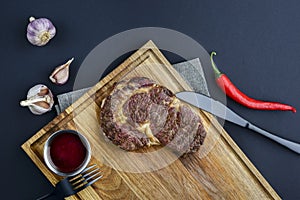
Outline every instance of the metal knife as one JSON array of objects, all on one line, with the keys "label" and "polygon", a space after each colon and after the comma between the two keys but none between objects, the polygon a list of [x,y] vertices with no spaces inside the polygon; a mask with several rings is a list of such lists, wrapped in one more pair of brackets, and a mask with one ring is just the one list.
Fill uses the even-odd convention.
[{"label": "metal knife", "polygon": [[251,123],[240,116],[220,102],[213,99],[205,95],[193,92],[185,91],[184,92],[180,92],[176,94],[176,97],[181,100],[199,108],[208,112],[216,116],[243,127],[250,129],[256,132],[261,134],[266,137],[273,140],[278,143],[299,154],[300,154],[300,144],[295,142],[290,141],[282,138],[262,129]]}]

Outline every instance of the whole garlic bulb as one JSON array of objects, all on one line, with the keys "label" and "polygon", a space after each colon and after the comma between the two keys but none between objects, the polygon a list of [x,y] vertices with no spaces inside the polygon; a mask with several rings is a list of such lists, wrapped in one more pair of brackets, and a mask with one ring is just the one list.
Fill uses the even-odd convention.
[{"label": "whole garlic bulb", "polygon": [[54,37],[56,33],[56,29],[50,20],[46,18],[42,18],[36,19],[34,17],[30,17],[29,20],[30,22],[27,27],[27,38],[30,43],[37,46],[43,46],[46,44]]},{"label": "whole garlic bulb", "polygon": [[36,85],[31,88],[30,89],[27,94],[27,100],[24,100],[20,102],[20,105],[24,107],[27,106],[33,114],[40,115],[49,111],[52,109],[54,102],[53,95],[49,88],[46,86],[42,84],[37,84],[39,85]]}]

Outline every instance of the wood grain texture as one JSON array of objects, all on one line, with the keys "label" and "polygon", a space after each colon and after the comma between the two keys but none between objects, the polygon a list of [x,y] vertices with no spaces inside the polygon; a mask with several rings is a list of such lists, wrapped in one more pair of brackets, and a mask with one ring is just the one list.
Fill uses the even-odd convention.
[{"label": "wood grain texture", "polygon": [[[62,129],[75,129],[87,137],[91,144],[92,152],[92,163],[98,164],[103,172],[104,177],[92,186],[85,190],[66,199],[177,199],[281,199],[278,195],[238,147],[217,121],[209,114],[193,107],[199,114],[208,133],[204,144],[197,153],[178,159],[175,154],[165,148],[156,148],[144,149],[137,153],[130,154],[118,148],[106,141],[99,126],[99,109],[101,102],[110,92],[114,83],[121,80],[136,76],[143,76],[148,77],[165,86],[175,93],[177,92],[191,89],[161,53],[151,40],[140,49],[79,99],[62,113],[23,144],[22,148],[53,185],[62,179],[50,172],[43,160],[43,146],[47,138],[56,131]],[[159,152],[159,156],[151,157],[152,152]]]}]

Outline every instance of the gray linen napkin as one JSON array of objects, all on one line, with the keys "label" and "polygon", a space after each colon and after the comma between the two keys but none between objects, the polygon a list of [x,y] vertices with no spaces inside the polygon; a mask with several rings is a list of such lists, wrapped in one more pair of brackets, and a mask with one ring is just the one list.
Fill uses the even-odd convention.
[{"label": "gray linen napkin", "polygon": [[[178,72],[186,81],[191,87],[195,92],[201,93],[206,95],[209,96],[209,92],[207,86],[207,85],[201,63],[199,59],[200,58],[196,58],[191,60],[175,64],[173,66]],[[67,93],[61,94],[57,96],[58,100],[58,105],[55,105],[56,110],[58,114],[62,112],[86,92],[91,88],[85,88],[80,90],[72,91]]]}]

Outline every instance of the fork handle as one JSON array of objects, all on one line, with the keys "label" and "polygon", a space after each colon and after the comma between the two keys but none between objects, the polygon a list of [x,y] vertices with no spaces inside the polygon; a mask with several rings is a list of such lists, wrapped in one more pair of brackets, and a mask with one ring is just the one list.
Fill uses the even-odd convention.
[{"label": "fork handle", "polygon": [[37,200],[43,200],[48,198],[49,197],[54,195],[54,193],[52,192],[50,193],[49,193],[45,195],[38,198]]}]

